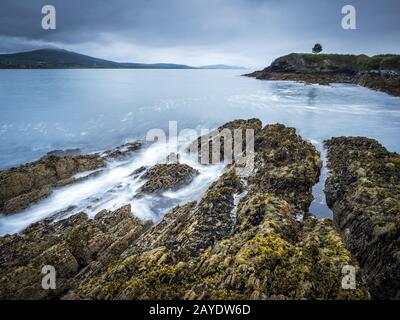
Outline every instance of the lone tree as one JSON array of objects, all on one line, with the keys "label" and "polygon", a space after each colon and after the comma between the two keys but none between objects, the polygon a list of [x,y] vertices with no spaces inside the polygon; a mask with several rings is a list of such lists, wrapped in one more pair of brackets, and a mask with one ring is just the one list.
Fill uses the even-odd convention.
[{"label": "lone tree", "polygon": [[317,54],[321,52],[322,51],[322,47],[321,44],[317,43],[318,44],[315,44],[312,50],[312,52]]}]

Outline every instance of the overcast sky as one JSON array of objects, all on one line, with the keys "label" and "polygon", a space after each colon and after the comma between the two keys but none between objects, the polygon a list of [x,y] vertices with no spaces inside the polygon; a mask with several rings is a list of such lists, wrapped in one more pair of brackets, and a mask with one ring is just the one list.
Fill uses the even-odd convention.
[{"label": "overcast sky", "polygon": [[[264,67],[277,57],[292,52],[310,52],[314,43],[320,42],[327,53],[365,53],[371,55],[381,53],[400,53],[400,0],[304,0],[114,0],[0,0],[0,52],[5,53],[54,46],[101,58],[124,62],[169,62],[195,65],[217,64],[221,63],[245,66],[252,68]],[[57,30],[48,31],[41,29],[41,9],[44,4],[53,4],[57,11]],[[357,16],[357,30],[345,30],[341,29],[342,7],[347,4],[355,5]]]}]

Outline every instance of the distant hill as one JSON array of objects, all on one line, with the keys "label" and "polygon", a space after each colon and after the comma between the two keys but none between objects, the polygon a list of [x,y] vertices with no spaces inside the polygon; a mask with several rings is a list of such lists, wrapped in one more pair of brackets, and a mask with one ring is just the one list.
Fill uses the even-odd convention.
[{"label": "distant hill", "polygon": [[70,68],[89,67],[87,68],[102,67],[118,67],[118,63],[110,61],[95,58],[64,50],[56,49],[44,49],[32,51],[10,54],[0,54],[0,68]]},{"label": "distant hill", "polygon": [[159,63],[155,64],[133,63],[120,63],[108,60],[100,59],[85,55],[60,49],[41,49],[39,50],[10,54],[0,54],[0,68],[15,68],[20,69],[43,68],[135,68],[158,69],[192,69],[192,67],[184,65],[176,64]]},{"label": "distant hill", "polygon": [[35,69],[42,68],[46,69],[69,68],[110,68],[153,69],[229,69],[236,68],[223,65],[216,65],[201,67],[192,67],[187,65],[167,63],[146,64],[144,63],[121,63],[97,58],[61,49],[41,49],[39,50],[9,54],[0,54],[0,69]]},{"label": "distant hill", "polygon": [[216,64],[214,65],[208,65],[200,67],[198,68],[203,69],[229,69],[238,70],[242,70],[246,69],[246,68],[239,66],[235,66],[220,64]]}]

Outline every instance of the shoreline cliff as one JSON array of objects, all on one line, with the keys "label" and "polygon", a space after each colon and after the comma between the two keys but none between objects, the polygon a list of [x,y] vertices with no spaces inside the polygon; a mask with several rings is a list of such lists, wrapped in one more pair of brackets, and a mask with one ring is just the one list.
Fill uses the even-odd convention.
[{"label": "shoreline cliff", "polygon": [[296,81],[326,85],[333,83],[348,83],[360,85],[368,88],[384,92],[396,96],[400,96],[400,55],[378,55],[370,57],[363,55],[316,54],[292,53],[274,60],[270,66],[262,70],[244,75],[262,80],[283,80]]}]

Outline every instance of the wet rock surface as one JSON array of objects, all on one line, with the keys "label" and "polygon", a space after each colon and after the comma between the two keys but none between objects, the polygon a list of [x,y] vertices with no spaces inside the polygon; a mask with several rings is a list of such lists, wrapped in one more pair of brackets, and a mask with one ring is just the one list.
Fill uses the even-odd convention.
[{"label": "wet rock surface", "polygon": [[[100,169],[106,167],[106,160],[123,159],[133,152],[138,150],[143,146],[143,142],[132,142],[117,147],[99,154],[80,155],[80,149],[56,150],[49,152],[39,160],[18,167],[0,171],[0,214],[9,215],[20,211],[26,208],[51,194],[54,188],[63,186],[79,182],[94,176],[100,173]],[[88,176],[74,177],[76,174],[85,172],[89,171]]]},{"label": "wet rock surface", "polygon": [[[253,138],[262,128],[262,124],[259,119],[237,120],[231,121],[221,126],[207,134],[199,137],[188,146],[188,151],[193,154],[197,154],[199,162],[203,164],[215,164],[225,160],[229,162],[233,162],[237,161],[236,157],[241,154],[241,152],[245,153],[246,151],[247,142],[254,143],[251,134],[246,142],[246,131],[250,130],[253,134]],[[234,150],[235,144],[235,140],[239,137],[241,140],[241,144],[237,143],[241,148],[241,150],[235,154],[231,151],[231,155],[225,154],[226,147],[231,150]],[[215,150],[215,154],[213,157],[213,150]]]},{"label": "wet rock surface", "polygon": [[111,160],[115,159],[122,160],[133,152],[138,150],[142,148],[143,146],[143,142],[137,141],[135,142],[130,142],[116,147],[116,148],[103,152],[101,156]]},{"label": "wet rock surface", "polygon": [[0,213],[9,214],[17,212],[25,208],[50,194],[54,187],[68,184],[74,182],[73,175],[77,173],[98,169],[105,166],[105,160],[97,155],[67,156],[61,156],[52,155],[46,156],[39,160],[19,167],[0,171]]},{"label": "wet rock surface", "polygon": [[255,161],[255,174],[251,176],[251,183],[250,188],[267,193],[273,193],[294,204],[295,209],[303,212],[307,211],[313,199],[311,190],[313,185],[318,181],[322,163],[319,153],[311,143],[304,140],[297,134],[295,128],[288,128],[280,124],[265,126],[256,136],[255,141],[255,148],[256,154]]},{"label": "wet rock surface", "polygon": [[[82,213],[58,222],[44,221],[33,224],[21,234],[11,235],[0,238],[0,255],[1,259],[0,270],[0,298],[25,299],[45,299],[58,298],[66,294],[83,275],[94,274],[113,261],[149,226],[149,222],[142,222],[133,216],[129,205],[114,211],[100,211],[93,220],[89,220],[86,214]],[[56,271],[56,290],[43,290],[42,285],[42,268],[47,265],[53,266]]]},{"label": "wet rock surface", "polygon": [[[82,213],[59,222],[42,221],[30,226],[22,234],[0,237],[1,266],[0,271],[1,298],[76,299],[369,299],[358,264],[344,244],[330,220],[318,220],[308,211],[312,196],[312,186],[318,181],[321,162],[319,153],[310,143],[303,140],[294,129],[279,124],[262,127],[259,120],[251,119],[256,125],[254,167],[248,176],[238,174],[236,162],[228,166],[223,174],[211,184],[198,202],[187,202],[173,208],[155,225],[135,219],[128,206],[112,212],[102,211],[91,221]],[[192,168],[170,163],[139,172],[149,181],[154,178],[158,187],[149,190],[157,192],[163,188],[180,185],[181,178],[177,179],[177,171],[184,171],[186,177],[196,175]],[[56,291],[41,289],[42,265],[54,265],[59,273]],[[356,290],[345,290],[342,286],[342,268],[347,265],[355,266],[357,273]],[[167,182],[157,180],[168,172]]]},{"label": "wet rock surface", "polygon": [[330,173],[326,183],[326,190],[327,202],[334,213],[334,222],[341,234],[344,241],[361,266],[369,289],[374,298],[385,299],[400,299],[400,160],[399,154],[389,152],[375,140],[361,137],[339,137],[326,141]]},{"label": "wet rock surface", "polygon": [[[260,299],[368,299],[369,295],[359,277],[356,290],[345,290],[341,288],[342,267],[348,264],[357,265],[329,220],[318,220],[306,211],[311,198],[311,186],[317,179],[321,164],[318,153],[312,145],[301,139],[292,128],[287,128],[281,125],[270,125],[259,131],[256,136],[256,165],[251,177],[239,177],[232,167],[211,185],[198,203],[191,202],[173,209],[157,224],[141,235],[130,248],[121,255],[119,260],[104,272],[81,283],[68,297],[74,299]],[[295,219],[300,211],[308,217],[302,222]],[[235,198],[245,193],[237,205]],[[270,173],[273,165],[278,168],[276,172]],[[271,173],[271,179],[261,179]],[[298,188],[305,183],[306,187]],[[282,191],[289,188],[287,193]],[[278,174],[282,180],[280,184]]]},{"label": "wet rock surface", "polygon": [[157,164],[144,173],[140,178],[147,180],[144,185],[140,187],[138,191],[141,193],[159,193],[164,191],[177,189],[190,183],[193,179],[193,178],[199,174],[199,172],[186,164],[172,163],[166,164]]},{"label": "wet rock surface", "polygon": [[392,73],[391,70],[388,71],[384,70],[379,72],[368,71],[364,72],[359,72],[352,77],[351,82],[368,88],[376,90],[385,92],[391,94],[395,96],[400,96],[400,73]]},{"label": "wet rock surface", "polygon": [[46,156],[74,156],[79,155],[81,154],[81,150],[78,148],[72,148],[74,149],[58,150],[54,150],[47,153]]}]

